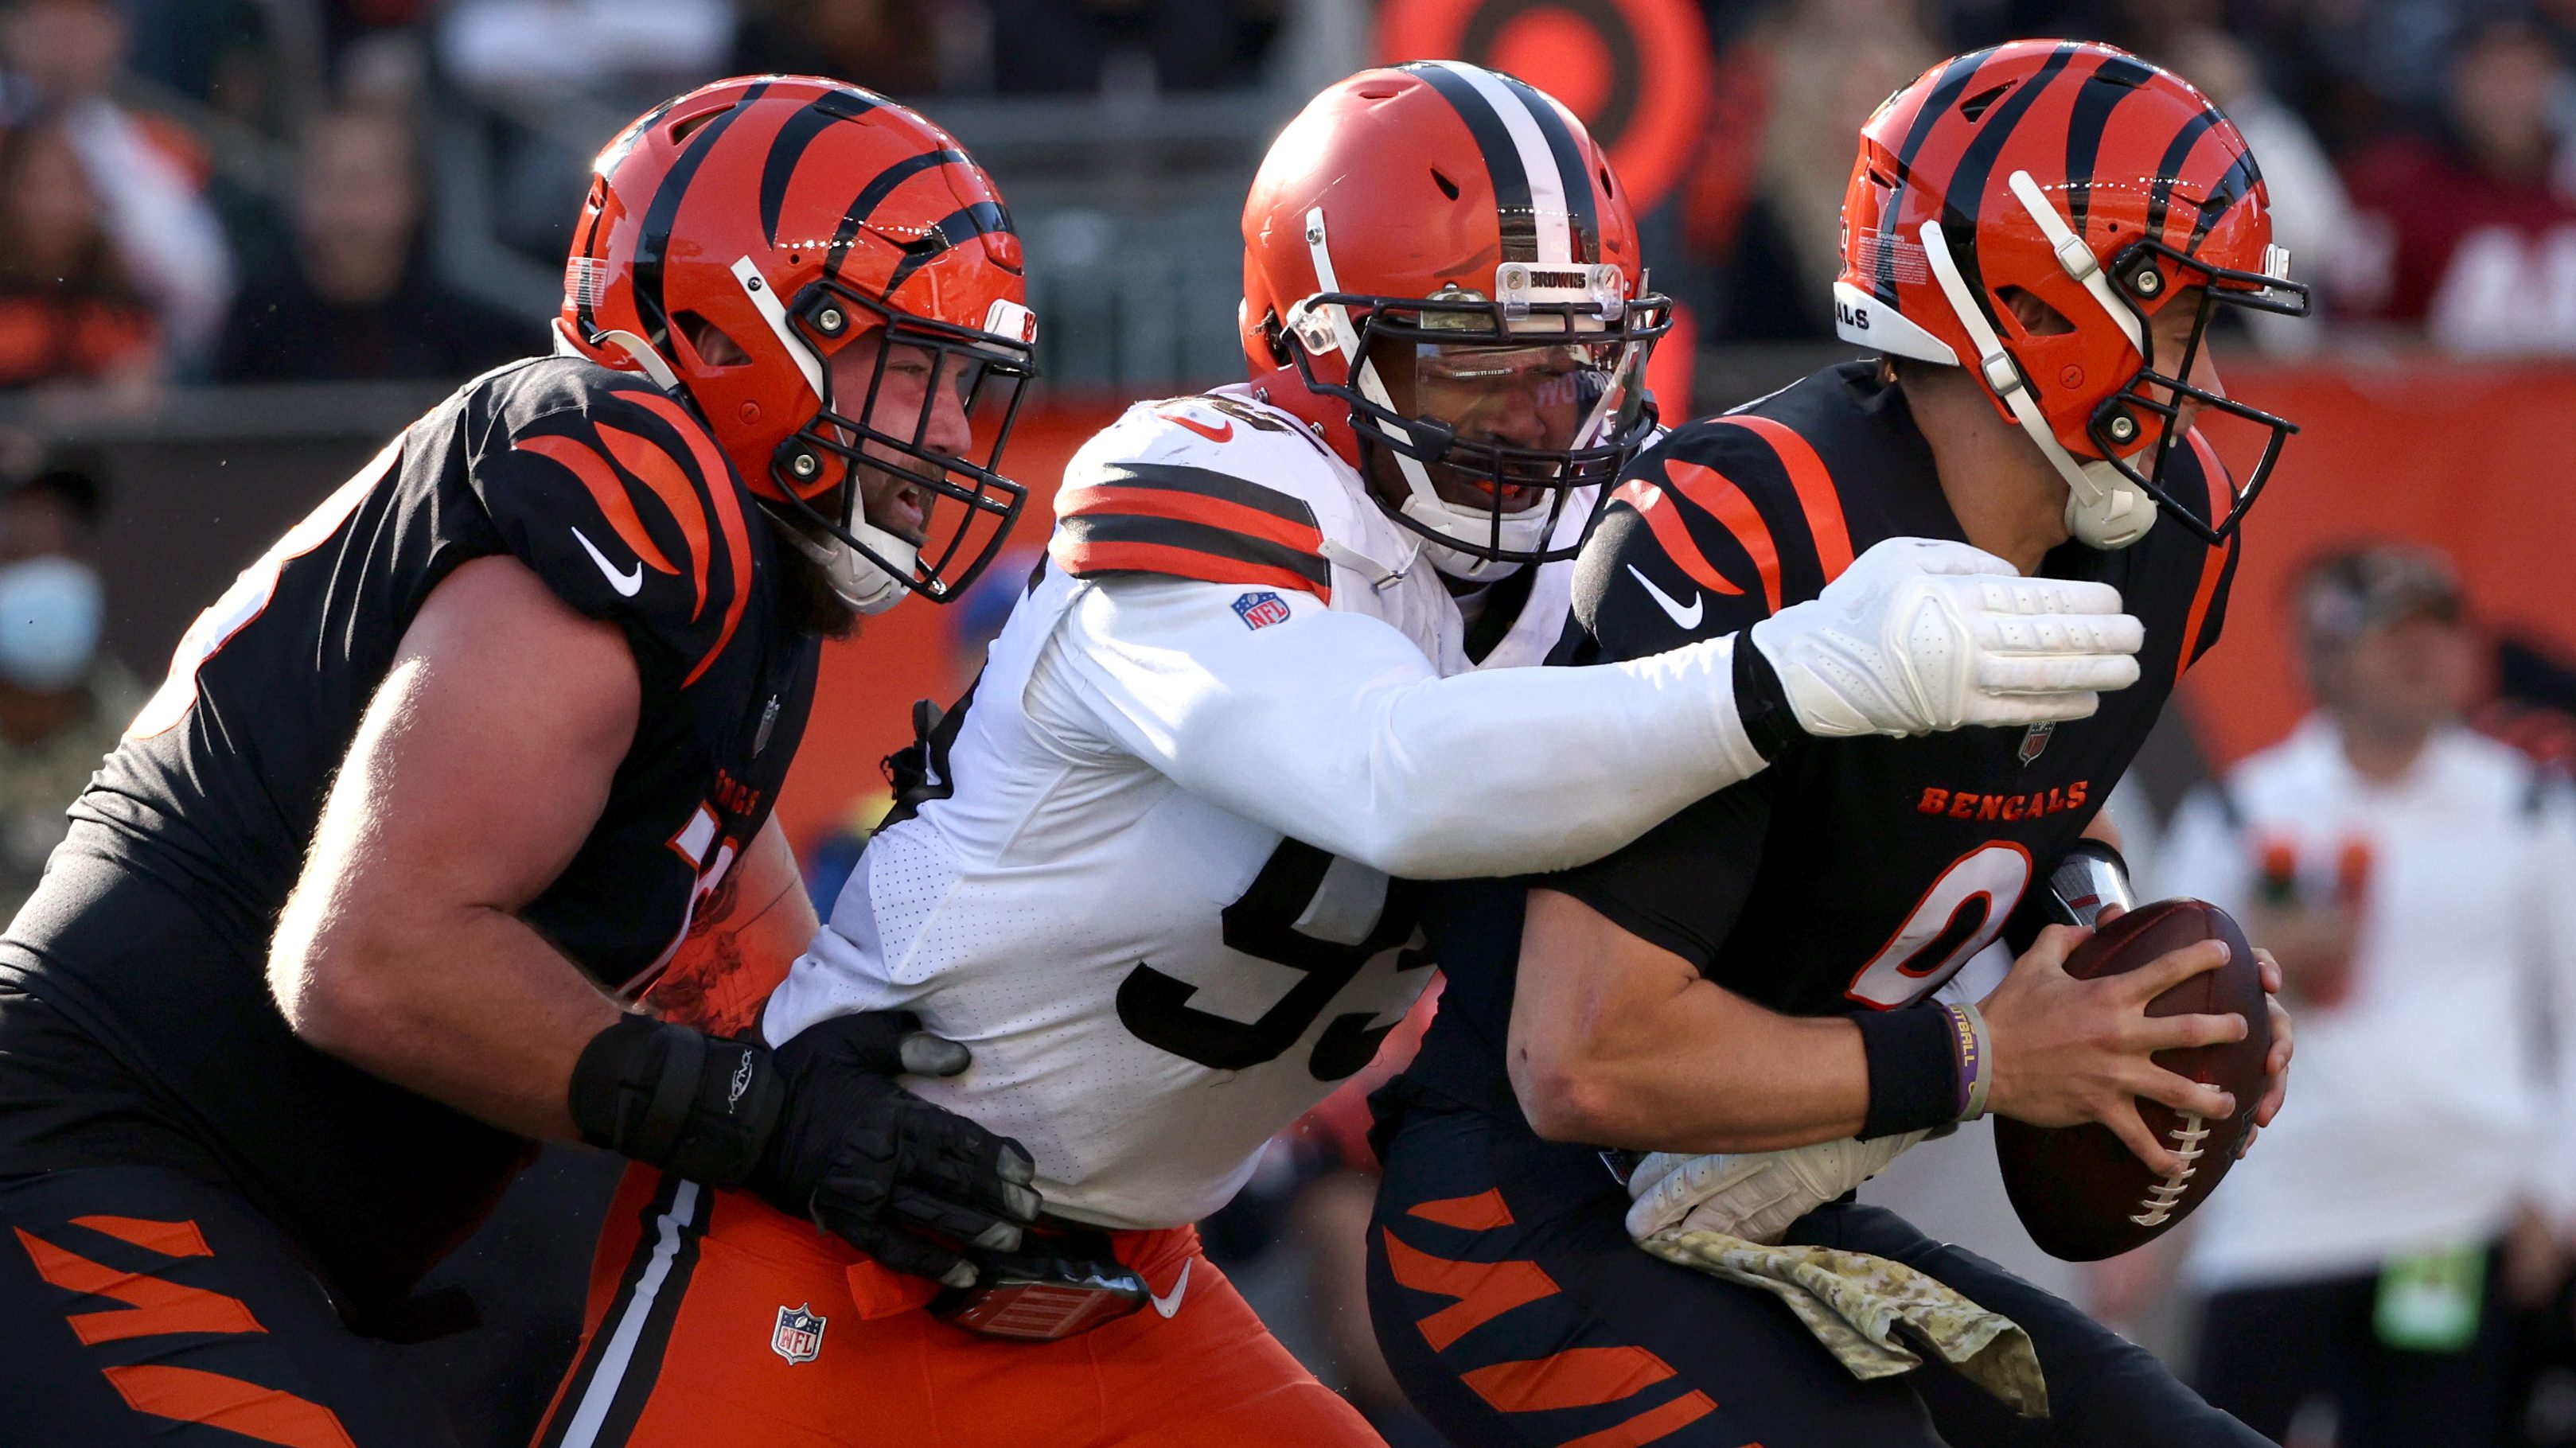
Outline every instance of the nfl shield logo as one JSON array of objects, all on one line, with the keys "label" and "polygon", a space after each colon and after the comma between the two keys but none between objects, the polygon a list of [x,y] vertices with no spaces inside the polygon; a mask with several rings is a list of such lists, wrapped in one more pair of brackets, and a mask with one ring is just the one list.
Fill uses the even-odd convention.
[{"label": "nfl shield logo", "polygon": [[1249,628],[1256,630],[1289,620],[1291,609],[1277,593],[1266,591],[1242,593],[1231,605]]},{"label": "nfl shield logo", "polygon": [[813,1361],[818,1355],[827,1320],[810,1312],[810,1303],[793,1309],[780,1306],[771,1344],[773,1350],[791,1365]]},{"label": "nfl shield logo", "polygon": [[2046,750],[2056,724],[2052,721],[2032,725],[2026,731],[2019,748],[2018,757],[2021,764],[2027,767]]}]

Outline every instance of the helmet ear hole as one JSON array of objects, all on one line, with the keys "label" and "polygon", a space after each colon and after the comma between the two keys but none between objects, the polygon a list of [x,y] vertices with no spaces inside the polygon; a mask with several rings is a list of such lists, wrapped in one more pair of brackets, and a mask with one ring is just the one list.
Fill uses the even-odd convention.
[{"label": "helmet ear hole", "polygon": [[747,365],[753,360],[741,346],[717,325],[696,312],[684,311],[675,315],[673,321],[678,332],[706,365],[719,368]]},{"label": "helmet ear hole", "polygon": [[1454,201],[1460,198],[1461,191],[1457,184],[1435,167],[1430,173],[1432,178],[1446,197]]},{"label": "helmet ear hole", "polygon": [[2073,333],[2077,329],[2072,320],[2048,302],[2028,290],[2015,286],[2006,286],[1998,292],[2014,319],[2026,334],[2036,337],[2059,336]]}]

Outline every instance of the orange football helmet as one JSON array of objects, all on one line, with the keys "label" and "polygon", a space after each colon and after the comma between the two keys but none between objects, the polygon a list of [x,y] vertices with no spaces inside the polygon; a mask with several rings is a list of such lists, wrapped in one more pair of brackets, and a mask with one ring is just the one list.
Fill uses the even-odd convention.
[{"label": "orange football helmet", "polygon": [[[1642,383],[1647,352],[1672,321],[1666,300],[1646,293],[1635,221],[1605,159],[1580,122],[1552,98],[1515,78],[1458,61],[1430,61],[1362,72],[1320,93],[1270,147],[1242,213],[1246,282],[1239,323],[1254,382],[1270,400],[1307,420],[1365,477],[1377,449],[1390,454],[1408,495],[1387,513],[1426,540],[1426,553],[1445,573],[1476,580],[1572,552],[1547,545],[1565,508],[1589,489],[1592,508],[1652,427]],[[1477,388],[1524,388],[1533,403],[1511,428],[1445,420],[1421,406],[1432,395],[1473,399]],[[1481,503],[1458,503],[1440,495],[1436,472]],[[1399,408],[1391,380],[1415,402]]]},{"label": "orange football helmet", "polygon": [[[2270,475],[2292,423],[2189,383],[2210,318],[2221,304],[2305,316],[2309,291],[2287,277],[2289,255],[2272,243],[2267,190],[2243,136],[2201,93],[2173,74],[2108,45],[2023,40],[1946,61],[1887,99],[1865,125],[1842,213],[1842,271],[1834,287],[1839,335],[1893,356],[1971,367],[2005,419],[2022,427],[2069,483],[2069,531],[2093,547],[2127,546],[2167,511],[2213,546],[2234,530]],[[2161,481],[2185,401],[2266,427],[2269,439],[2259,464],[2229,498],[2226,516],[2200,517],[2176,500]],[[2198,312],[2180,357],[2154,357],[2150,318],[2195,290]],[[2071,326],[2036,332],[2018,322],[2011,306],[2017,290],[2046,303]]]},{"label": "orange football helmet", "polygon": [[[567,266],[560,346],[608,366],[642,371],[693,402],[751,492],[785,523],[795,544],[827,569],[844,601],[864,613],[888,607],[908,590],[939,601],[955,597],[997,554],[1026,492],[999,470],[1025,382],[1034,376],[1035,318],[1026,305],[1021,246],[992,181],[948,134],[914,111],[852,85],[811,77],[765,76],[718,81],[663,104],[628,126],[599,153]],[[918,492],[924,537],[915,541],[870,522],[861,495],[861,467]],[[931,368],[917,418],[891,426],[875,416],[890,357],[926,361]],[[953,378],[984,445],[980,459],[945,451],[929,438],[939,383]],[[879,342],[867,395],[853,408],[834,396],[828,359],[870,334]],[[730,343],[711,358],[698,344],[711,331]]]}]

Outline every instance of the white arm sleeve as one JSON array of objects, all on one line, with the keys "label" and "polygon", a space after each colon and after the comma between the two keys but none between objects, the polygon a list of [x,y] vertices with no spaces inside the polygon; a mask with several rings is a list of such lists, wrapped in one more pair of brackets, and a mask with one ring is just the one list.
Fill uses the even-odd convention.
[{"label": "white arm sleeve", "polygon": [[1758,772],[1764,762],[1745,734],[1732,693],[1731,636],[1633,662],[1582,668],[1514,668],[1444,677],[1403,633],[1378,619],[1332,611],[1308,594],[1288,594],[1289,618],[1255,629],[1231,606],[1245,588],[1160,578],[1125,578],[1086,588],[1043,651],[1028,685],[1027,716],[1079,748],[1084,734],[1148,763],[1190,793],[1327,851],[1400,877],[1458,878],[1562,868],[1594,859],[1628,842],[1688,803]]}]

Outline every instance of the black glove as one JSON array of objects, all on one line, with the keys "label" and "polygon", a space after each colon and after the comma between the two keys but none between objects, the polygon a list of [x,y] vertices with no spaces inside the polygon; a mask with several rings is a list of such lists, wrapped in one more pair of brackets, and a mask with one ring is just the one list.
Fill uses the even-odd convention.
[{"label": "black glove", "polygon": [[953,1244],[1001,1252],[1015,1251],[1042,1203],[1033,1189],[1034,1160],[1020,1144],[911,1094],[890,1079],[897,1074],[953,1076],[970,1064],[965,1046],[922,1032],[911,1012],[878,1012],[828,1018],[803,1031],[773,1053],[787,1086],[786,1107],[746,1185],[784,1210],[808,1217],[895,1270],[936,1279],[956,1288],[974,1284],[977,1269]]},{"label": "black glove", "polygon": [[788,1213],[814,1220],[893,1269],[966,1287],[976,1275],[959,1246],[1012,1251],[1042,1203],[1032,1188],[1034,1162],[1022,1146],[907,1093],[890,1078],[900,1074],[955,1076],[971,1059],[964,1046],[923,1032],[909,1011],[830,1017],[773,1052],[755,1043],[715,1038],[682,1026],[629,1015],[588,1043],[573,1073],[569,1105],[586,1141],[713,1186],[745,1186]]}]

